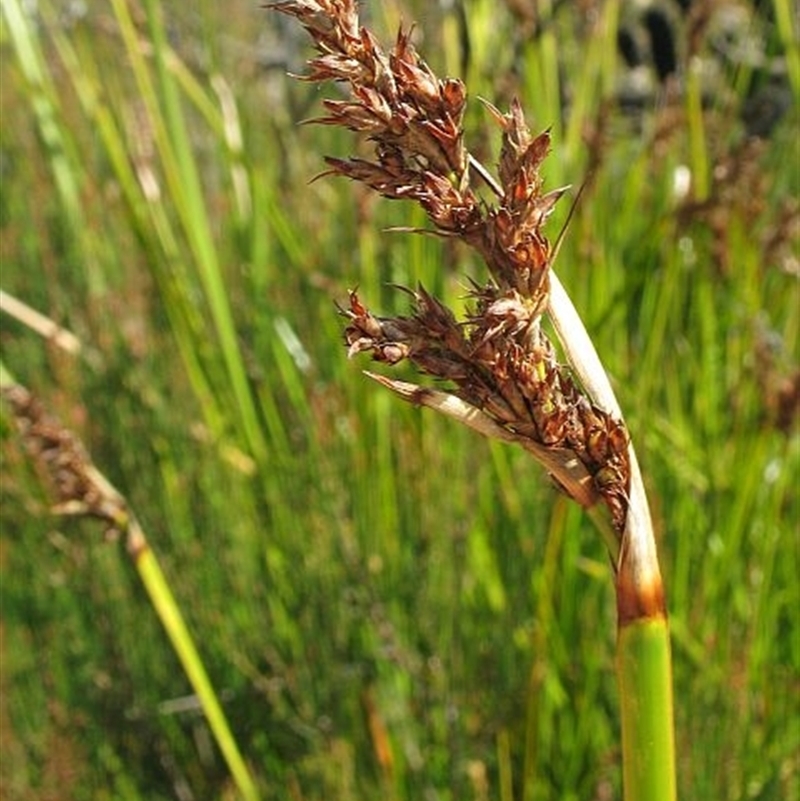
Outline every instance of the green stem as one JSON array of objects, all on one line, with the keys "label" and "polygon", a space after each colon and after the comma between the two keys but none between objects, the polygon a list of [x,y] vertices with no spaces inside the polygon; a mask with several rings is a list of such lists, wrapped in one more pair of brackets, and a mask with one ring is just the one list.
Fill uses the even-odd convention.
[{"label": "green stem", "polygon": [[665,617],[636,619],[621,625],[618,633],[617,664],[621,702],[624,794],[625,801],[676,801],[675,754],[669,632]]},{"label": "green stem", "polygon": [[259,794],[253,779],[242,756],[183,617],[157,560],[135,520],[130,520],[127,547],[156,612],[163,625],[175,651],[196,694],[215,739],[230,770],[241,797],[247,801],[258,801]]}]

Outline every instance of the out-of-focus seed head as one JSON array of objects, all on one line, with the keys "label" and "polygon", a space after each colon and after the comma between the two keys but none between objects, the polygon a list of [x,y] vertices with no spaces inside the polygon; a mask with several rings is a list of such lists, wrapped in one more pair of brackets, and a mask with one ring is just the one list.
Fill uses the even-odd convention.
[{"label": "out-of-focus seed head", "polygon": [[114,536],[127,526],[129,515],[125,501],[97,471],[79,439],[56,419],[46,413],[40,401],[21,385],[12,385],[3,389],[2,396],[9,405],[25,446],[51,490],[56,502],[54,511],[62,514],[91,516],[105,522],[108,536]]}]

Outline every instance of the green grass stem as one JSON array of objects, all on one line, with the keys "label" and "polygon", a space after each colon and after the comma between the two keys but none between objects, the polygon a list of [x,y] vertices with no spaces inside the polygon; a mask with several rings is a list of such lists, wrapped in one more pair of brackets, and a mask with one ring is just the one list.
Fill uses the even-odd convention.
[{"label": "green grass stem", "polygon": [[128,534],[128,547],[137,571],[143,583],[154,609],[162,624],[198,699],[213,735],[228,766],[237,789],[245,801],[258,801],[260,795],[252,776],[243,758],[204,666],[203,662],[178,605],[155,555],[147,543],[137,523],[132,520]]},{"label": "green grass stem", "polygon": [[[209,304],[233,391],[238,403],[239,415],[248,446],[259,463],[265,465],[267,451],[240,351],[232,312],[212,235],[212,224],[204,204],[204,196],[181,102],[178,83],[167,65],[167,46],[161,5],[155,0],[148,0],[145,5],[152,39],[168,134],[176,158],[178,185],[172,185],[173,196],[180,201],[177,208],[183,219],[184,229],[193,251]],[[118,5],[119,12],[125,7]]]},{"label": "green grass stem", "polygon": [[793,94],[795,103],[800,105],[800,44],[798,44],[798,24],[797,9],[790,0],[774,0],[774,7],[777,26],[782,45],[785,50],[786,67],[789,81]]},{"label": "green grass stem", "polygon": [[665,619],[636,620],[621,627],[618,634],[617,661],[621,708],[624,794],[626,801],[673,801],[677,798],[675,764],[675,748],[673,727],[664,723],[673,719],[673,700],[669,634]]}]

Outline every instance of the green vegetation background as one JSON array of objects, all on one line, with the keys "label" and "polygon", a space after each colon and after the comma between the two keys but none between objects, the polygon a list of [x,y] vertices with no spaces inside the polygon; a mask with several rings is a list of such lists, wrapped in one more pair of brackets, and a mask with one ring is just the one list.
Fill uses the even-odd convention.
[{"label": "green vegetation background", "polygon": [[[38,16],[18,16],[19,0],[3,0],[0,286],[79,335],[82,355],[66,355],[6,315],[0,317],[4,364],[82,436],[97,465],[129,499],[183,609],[237,740],[267,799],[606,799],[620,796],[612,583],[602,542],[584,516],[555,491],[531,459],[398,401],[360,375],[365,363],[348,362],[334,305],[356,284],[372,308],[399,312],[408,298],[388,284],[424,285],[457,306],[469,275],[482,276],[471,254],[438,239],[383,231],[390,226],[425,225],[417,210],[375,199],[345,181],[309,180],[324,169],[322,155],[362,152],[350,136],[297,122],[318,115],[324,90],[288,79],[310,52],[298,28],[249,2],[38,4]],[[475,96],[502,106],[518,93],[534,127],[552,126],[555,146],[546,168],[548,187],[578,183],[595,167],[556,264],[612,375],[643,465],[660,542],[673,630],[679,784],[684,799],[800,799],[798,434],[791,421],[798,355],[798,82],[788,110],[766,138],[748,142],[738,116],[748,91],[765,79],[745,65],[723,64],[709,89],[691,69],[681,92],[625,116],[613,98],[623,75],[614,50],[618,3],[564,5],[536,35],[497,1],[473,0],[461,16],[428,3],[367,3],[364,14],[387,41],[400,19],[418,21],[417,45],[438,72],[464,76],[473,99],[467,121],[472,149],[492,166],[498,138]],[[6,799],[224,799],[236,794],[187,683],[125,552],[90,521],[52,517],[36,476],[4,417],[1,564],[0,795]],[[797,66],[788,2],[778,1],[746,26],[769,58]],[[693,174],[693,196],[675,193],[682,167]],[[570,203],[565,199],[549,230],[554,240]],[[714,48],[710,36],[698,45],[701,67]]]}]

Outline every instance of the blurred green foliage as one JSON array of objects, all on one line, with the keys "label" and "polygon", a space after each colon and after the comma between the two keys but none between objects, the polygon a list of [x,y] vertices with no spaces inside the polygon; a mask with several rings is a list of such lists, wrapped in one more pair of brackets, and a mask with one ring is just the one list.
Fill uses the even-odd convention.
[{"label": "blurred green foliage", "polygon": [[[372,308],[400,312],[408,299],[389,285],[418,282],[458,307],[468,275],[482,275],[472,255],[452,243],[382,229],[425,224],[417,210],[368,197],[359,186],[310,179],[324,169],[323,154],[348,155],[365,146],[327,128],[297,126],[319,112],[319,89],[288,79],[309,54],[301,30],[250,3],[26,4],[10,0],[3,5],[0,287],[78,334],[82,356],[66,355],[5,314],[0,317],[3,363],[83,438],[96,463],[129,499],[181,603],[236,737],[267,799],[600,799],[620,796],[612,583],[601,539],[523,452],[490,444],[430,413],[406,407],[369,382],[346,357],[334,305],[356,284]],[[367,3],[365,19],[389,40],[399,21],[418,20],[417,43],[436,71],[462,74],[471,93],[503,107],[518,94],[534,127],[552,126],[555,146],[545,169],[549,187],[590,179],[556,264],[612,375],[643,465],[660,541],[673,629],[680,789],[684,798],[800,799],[798,436],[797,82],[779,87],[789,105],[765,137],[748,138],[741,111],[772,86],[771,67],[797,59],[782,1],[747,17],[744,29],[762,56],[753,62],[720,59],[711,25],[686,59],[685,92],[656,85],[633,114],[619,100],[626,76],[614,54],[617,32],[634,11],[624,3],[545,4],[537,25],[515,4],[477,0],[455,4]],[[234,797],[231,781],[130,563],[91,521],[56,518],[5,417],[3,427],[1,573],[0,792],[5,799],[198,799]],[[499,136],[475,101],[465,121],[475,154],[491,167]],[[565,199],[549,230],[554,240],[568,209]]]}]

